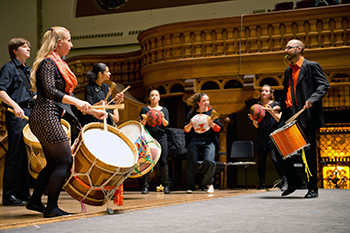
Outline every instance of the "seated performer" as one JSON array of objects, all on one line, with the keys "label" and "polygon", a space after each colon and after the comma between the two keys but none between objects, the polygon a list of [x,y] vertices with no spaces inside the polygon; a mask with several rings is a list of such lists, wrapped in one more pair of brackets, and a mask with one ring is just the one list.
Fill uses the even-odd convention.
[{"label": "seated performer", "polygon": [[190,97],[187,101],[188,106],[189,105],[193,107],[187,116],[184,128],[186,135],[187,157],[187,176],[186,189],[189,194],[195,190],[195,175],[197,168],[197,162],[200,155],[204,156],[204,168],[206,172],[205,176],[201,184],[207,186],[207,193],[214,193],[213,180],[215,169],[215,157],[219,144],[219,132],[223,129],[223,125],[220,122],[219,118],[215,120],[210,119],[208,127],[205,129],[198,129],[194,123],[194,118],[197,114],[201,114],[210,116],[214,109],[209,106],[209,96],[204,93],[197,93]]},{"label": "seated performer", "polygon": [[[111,74],[107,65],[103,63],[98,63],[94,65],[93,70],[88,72],[87,75],[89,82],[85,87],[85,100],[92,105],[102,105],[105,98],[110,90],[110,86],[103,82],[110,79]],[[106,110],[109,114],[107,119],[107,123],[114,126],[118,123],[119,119],[119,113],[117,108],[113,110]],[[85,123],[95,122],[100,120],[91,115],[87,115]],[[124,94],[122,93],[117,93],[114,98],[117,102],[121,102],[123,100]],[[109,103],[113,99],[110,95],[105,104]]]}]

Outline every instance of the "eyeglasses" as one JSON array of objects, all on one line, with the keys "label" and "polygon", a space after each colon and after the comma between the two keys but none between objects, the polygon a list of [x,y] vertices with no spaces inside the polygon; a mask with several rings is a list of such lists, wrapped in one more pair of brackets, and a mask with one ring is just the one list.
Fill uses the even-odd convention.
[{"label": "eyeglasses", "polygon": [[298,48],[300,46],[287,46],[286,45],[285,50],[289,50],[293,48]]}]

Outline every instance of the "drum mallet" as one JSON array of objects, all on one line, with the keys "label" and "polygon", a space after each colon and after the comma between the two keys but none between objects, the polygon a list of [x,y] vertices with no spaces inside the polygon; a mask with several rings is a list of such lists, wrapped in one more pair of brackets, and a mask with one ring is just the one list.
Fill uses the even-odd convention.
[{"label": "drum mallet", "polygon": [[[14,110],[10,108],[7,108],[7,112],[8,111],[12,113],[15,114]],[[23,118],[28,121],[30,119],[28,117],[24,115],[24,117]]]}]

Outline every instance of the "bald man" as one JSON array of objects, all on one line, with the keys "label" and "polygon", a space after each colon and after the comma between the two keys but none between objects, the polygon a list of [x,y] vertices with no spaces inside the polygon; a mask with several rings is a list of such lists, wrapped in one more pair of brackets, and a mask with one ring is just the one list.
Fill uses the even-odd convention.
[{"label": "bald man", "polygon": [[[303,55],[305,47],[302,41],[293,39],[288,42],[285,49],[286,57],[290,63],[290,67],[286,68],[285,72],[284,87],[283,94],[279,101],[278,106],[273,107],[277,111],[282,111],[282,115],[280,123],[281,128],[288,119],[304,107],[305,111],[299,116],[298,123],[303,133],[310,144],[310,148],[305,148],[305,155],[311,174],[307,183],[308,191],[304,198],[318,198],[317,175],[316,133],[318,129],[324,125],[324,120],[322,108],[322,99],[326,94],[330,87],[329,83],[319,63],[306,60]],[[300,176],[294,166],[293,160],[290,158],[281,161],[283,167],[285,171],[289,187],[282,193],[282,197],[288,195],[294,192],[303,182]]]}]

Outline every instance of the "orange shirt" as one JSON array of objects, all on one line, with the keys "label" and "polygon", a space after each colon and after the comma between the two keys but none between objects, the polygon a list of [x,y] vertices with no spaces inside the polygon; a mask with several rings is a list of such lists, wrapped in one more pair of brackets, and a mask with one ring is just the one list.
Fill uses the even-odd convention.
[{"label": "orange shirt", "polygon": [[[304,59],[304,57],[301,57],[296,63],[295,65],[289,65],[292,67],[293,71],[292,70],[293,85],[293,89],[295,104],[297,105],[296,91],[296,87],[299,74],[301,66],[302,66]],[[290,81],[289,79],[289,86],[287,94],[287,98],[285,102],[286,103],[286,107],[288,108],[292,106],[291,90]]]}]

